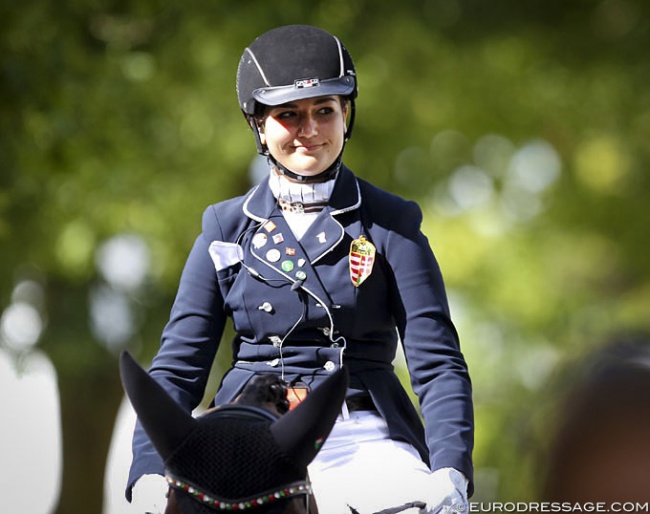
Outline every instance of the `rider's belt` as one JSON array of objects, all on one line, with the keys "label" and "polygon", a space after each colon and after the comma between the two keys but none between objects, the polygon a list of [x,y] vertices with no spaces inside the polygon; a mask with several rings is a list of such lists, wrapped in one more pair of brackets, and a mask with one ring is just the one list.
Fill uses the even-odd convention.
[{"label": "rider's belt", "polygon": [[370,395],[366,394],[362,394],[360,395],[354,395],[346,398],[346,404],[349,412],[358,411],[377,411],[376,407]]}]

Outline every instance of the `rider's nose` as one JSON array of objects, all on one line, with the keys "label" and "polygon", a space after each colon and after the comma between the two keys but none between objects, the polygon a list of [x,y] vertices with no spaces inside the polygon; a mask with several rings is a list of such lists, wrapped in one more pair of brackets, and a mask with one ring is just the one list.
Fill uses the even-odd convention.
[{"label": "rider's nose", "polygon": [[305,116],[302,121],[301,125],[298,133],[304,137],[311,137],[317,133],[317,122],[313,117],[309,116]]}]

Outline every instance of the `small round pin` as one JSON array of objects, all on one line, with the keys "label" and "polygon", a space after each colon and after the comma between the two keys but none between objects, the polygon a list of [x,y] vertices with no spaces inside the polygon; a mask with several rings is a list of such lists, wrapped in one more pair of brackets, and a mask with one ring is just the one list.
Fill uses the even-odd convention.
[{"label": "small round pin", "polygon": [[281,253],[278,249],[274,248],[271,248],[266,254],[266,259],[270,262],[274,263],[279,261],[281,257]]}]

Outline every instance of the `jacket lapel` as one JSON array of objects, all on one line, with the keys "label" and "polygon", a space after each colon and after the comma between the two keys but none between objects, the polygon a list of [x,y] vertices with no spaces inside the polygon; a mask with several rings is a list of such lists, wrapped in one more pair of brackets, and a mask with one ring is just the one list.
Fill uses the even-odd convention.
[{"label": "jacket lapel", "polygon": [[[360,208],[361,198],[359,187],[356,179],[350,170],[343,166],[339,173],[328,205],[319,215],[301,239],[300,244],[306,253],[307,259],[312,265],[335,248],[344,238],[344,229],[335,216]],[[261,230],[270,219],[277,225],[281,222],[285,225],[282,229],[281,236],[286,239],[288,235],[295,241],[292,233],[286,223],[268,184],[268,178],[249,194],[244,203],[243,210],[246,215],[262,224]],[[258,236],[258,241],[262,241],[262,236]]]},{"label": "jacket lapel", "polygon": [[264,267],[271,269],[293,283],[302,280],[308,288],[320,295],[324,294],[328,296],[313,267],[320,259],[338,247],[345,238],[344,226],[336,219],[338,215],[358,209],[361,203],[361,197],[357,181],[351,171],[343,167],[339,173],[329,204],[317,217],[301,239],[297,241],[283,215],[268,185],[268,179],[251,191],[243,206],[244,213],[260,224],[249,240],[249,248],[245,248],[263,267],[257,267],[261,271]]},{"label": "jacket lapel", "polygon": [[307,273],[311,268],[308,256],[294,236],[288,224],[279,210],[260,225],[250,240],[250,251],[255,259],[284,277],[289,281],[294,283],[299,280],[305,280]]}]

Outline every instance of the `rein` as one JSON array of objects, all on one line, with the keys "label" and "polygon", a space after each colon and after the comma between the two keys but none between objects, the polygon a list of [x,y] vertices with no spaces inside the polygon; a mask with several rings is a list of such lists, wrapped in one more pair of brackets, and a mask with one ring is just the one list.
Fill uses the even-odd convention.
[{"label": "rein", "polygon": [[[372,514],[396,514],[405,510],[412,508],[424,509],[426,507],[426,503],[421,501],[414,501],[395,507],[384,509]],[[360,514],[356,509],[349,505],[348,506],[352,514]]]}]

